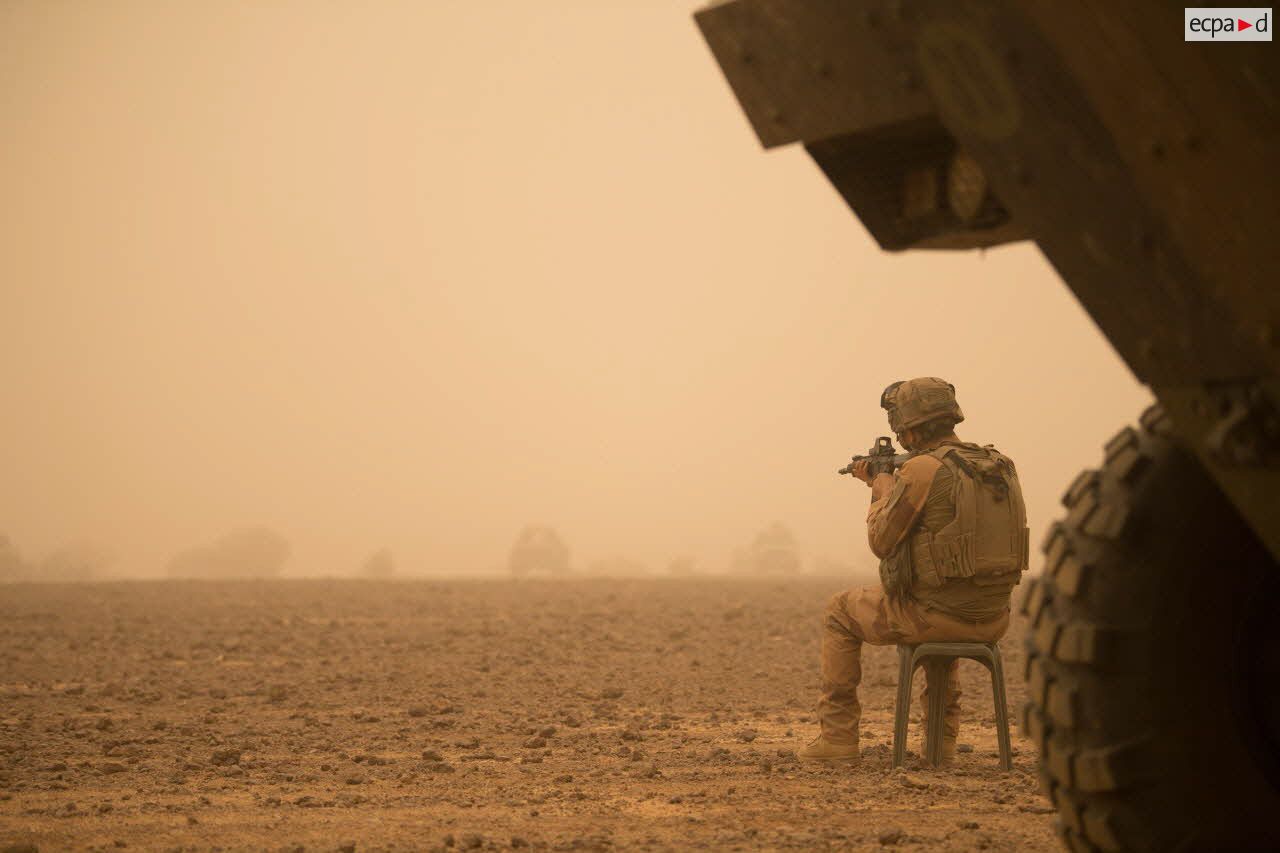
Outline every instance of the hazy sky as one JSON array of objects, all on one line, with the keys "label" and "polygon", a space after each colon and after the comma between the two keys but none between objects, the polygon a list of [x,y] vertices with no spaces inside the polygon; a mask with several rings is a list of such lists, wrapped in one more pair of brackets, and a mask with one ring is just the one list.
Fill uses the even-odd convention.
[{"label": "hazy sky", "polygon": [[392,548],[404,572],[497,568],[519,527],[532,520],[558,526],[581,563],[618,553],[659,567],[680,553],[718,570],[732,549],[774,518],[791,523],[808,555],[870,564],[862,527],[868,489],[833,471],[886,430],[877,396],[890,381],[928,373],[952,380],[968,418],[961,436],[998,446],[1018,461],[1037,543],[1076,469],[1099,462],[1101,443],[1149,399],[1031,244],[988,252],[883,254],[799,147],[762,152],[692,21],[690,2],[442,2],[10,0],[0,3],[0,378],[5,413],[0,452],[0,526],[29,557],[82,538],[113,549],[118,574],[155,575],[170,553],[246,524],[270,524],[295,544],[288,574],[350,571],[378,547]]}]

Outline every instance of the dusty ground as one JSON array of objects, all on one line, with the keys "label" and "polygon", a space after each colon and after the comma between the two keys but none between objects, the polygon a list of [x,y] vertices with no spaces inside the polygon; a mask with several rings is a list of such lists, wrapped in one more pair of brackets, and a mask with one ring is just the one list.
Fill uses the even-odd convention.
[{"label": "dusty ground", "polygon": [[[1037,789],[1031,746],[1015,732],[1015,770],[999,772],[985,671],[965,664],[966,710],[958,762],[948,770],[889,767],[895,650],[867,649],[864,688],[863,762],[859,767],[832,769],[797,763],[792,753],[814,734],[819,613],[839,580],[386,581],[179,582],[0,587],[0,849],[18,849],[347,850],[521,847],[575,848],[1055,850],[1047,804]],[[1017,623],[1004,643],[1012,710],[1022,702],[1020,629]]]}]

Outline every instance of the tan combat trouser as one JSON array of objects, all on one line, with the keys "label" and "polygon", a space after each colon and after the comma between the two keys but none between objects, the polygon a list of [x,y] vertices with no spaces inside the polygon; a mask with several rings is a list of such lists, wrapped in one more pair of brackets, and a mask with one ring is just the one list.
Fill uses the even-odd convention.
[{"label": "tan combat trouser", "polygon": [[[882,587],[849,590],[831,597],[826,610],[822,646],[822,696],[817,707],[823,736],[832,743],[857,743],[861,708],[857,696],[857,687],[861,680],[861,647],[864,642],[876,645],[915,644],[928,641],[993,642],[1003,636],[1009,625],[1009,611],[989,622],[971,623],[949,617],[910,601],[900,605],[890,602]],[[958,676],[958,661],[954,661],[949,673],[945,725],[947,740],[953,740],[958,732],[961,693]],[[927,696],[931,685],[926,684],[922,708],[927,708]]]}]

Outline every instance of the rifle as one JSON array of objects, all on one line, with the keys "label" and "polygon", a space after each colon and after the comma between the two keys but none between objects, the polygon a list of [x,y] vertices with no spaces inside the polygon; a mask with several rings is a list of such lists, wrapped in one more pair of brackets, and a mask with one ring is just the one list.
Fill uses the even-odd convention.
[{"label": "rifle", "polygon": [[874,475],[882,473],[891,473],[904,464],[910,458],[912,454],[898,454],[892,443],[891,437],[885,436],[877,437],[874,445],[866,455],[853,456],[849,464],[836,472],[841,475],[847,474],[852,475],[857,463],[864,460],[868,462],[868,471]]}]

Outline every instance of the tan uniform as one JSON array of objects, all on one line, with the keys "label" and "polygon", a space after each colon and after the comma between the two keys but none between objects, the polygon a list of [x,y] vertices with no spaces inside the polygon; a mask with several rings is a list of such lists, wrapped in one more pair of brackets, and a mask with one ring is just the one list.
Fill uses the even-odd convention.
[{"label": "tan uniform", "polygon": [[[1028,543],[1021,494],[1012,463],[992,449],[947,440],[910,459],[893,477],[881,476],[874,481],[867,521],[869,546],[880,559],[882,580],[908,579],[901,595],[891,596],[884,587],[851,590],[832,597],[825,613],[822,655],[823,694],[818,707],[824,738],[834,743],[857,743],[860,708],[856,690],[861,678],[861,644],[883,645],[943,641],[993,642],[1002,637],[1009,624],[1009,594],[1026,567]],[[947,739],[954,739],[958,731],[960,689],[955,665],[949,675],[946,727]]]}]

